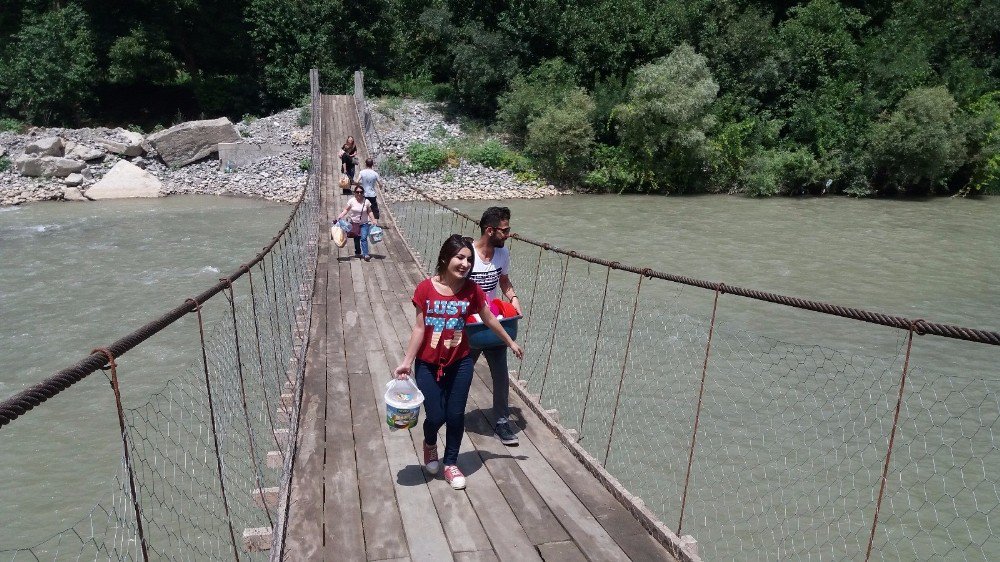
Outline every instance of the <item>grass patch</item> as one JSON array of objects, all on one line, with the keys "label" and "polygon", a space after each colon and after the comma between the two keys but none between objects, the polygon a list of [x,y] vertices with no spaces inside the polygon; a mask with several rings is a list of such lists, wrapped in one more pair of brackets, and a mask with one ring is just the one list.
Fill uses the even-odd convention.
[{"label": "grass patch", "polygon": [[0,173],[5,172],[10,169],[11,164],[11,160],[6,157],[0,157]]},{"label": "grass patch", "polygon": [[24,124],[20,121],[16,119],[12,118],[0,118],[0,131],[8,131],[12,132],[19,133],[24,129]]}]

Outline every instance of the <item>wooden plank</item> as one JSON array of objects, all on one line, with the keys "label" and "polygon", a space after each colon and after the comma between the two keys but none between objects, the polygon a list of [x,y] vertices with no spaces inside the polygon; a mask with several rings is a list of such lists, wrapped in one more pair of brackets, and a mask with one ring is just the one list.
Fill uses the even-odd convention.
[{"label": "wooden plank", "polygon": [[499,560],[496,554],[493,550],[481,550],[479,551],[471,551],[455,552],[455,558],[456,562],[495,562]]},{"label": "wooden plank", "polygon": [[[565,528],[574,541],[591,557],[602,560],[627,560],[628,556],[594,516],[579,500],[571,489],[552,468],[530,439],[522,438],[519,448],[518,463],[548,507]],[[470,400],[484,410],[492,407],[492,397],[484,380],[490,377],[487,369],[480,366],[470,394]],[[570,452],[557,443],[547,443],[552,449],[551,454],[555,455],[558,451],[554,445],[558,446],[567,457],[573,458]],[[588,482],[581,482],[580,485],[591,486],[601,486],[595,478]],[[528,418],[527,426],[541,426],[541,422]],[[521,412],[529,412],[528,408],[523,408]],[[492,447],[488,443],[483,447]]]},{"label": "wooden plank", "polygon": [[335,263],[331,268],[331,290],[328,296],[327,308],[329,320],[328,332],[327,397],[326,407],[328,426],[326,441],[324,532],[324,552],[326,560],[357,560],[365,558],[365,545],[363,532],[351,408],[349,380],[344,352],[344,335],[339,286],[339,276],[342,265]]},{"label": "wooden plank", "polygon": [[367,373],[351,373],[350,378],[351,406],[358,474],[364,476],[359,478],[359,486],[364,536],[368,560],[396,558],[409,555],[405,540],[401,531],[402,523],[394,491],[394,475],[390,473],[384,443],[381,437],[379,425],[381,421],[374,403],[370,377]]},{"label": "wooden plank", "polygon": [[[358,474],[365,476],[359,478],[363,525],[367,553],[370,560],[403,557],[409,555],[404,535],[400,532],[402,523],[394,487],[395,475],[390,472],[385,445],[381,435],[382,420],[378,410],[369,372],[367,356],[363,345],[351,347],[350,342],[362,336],[360,331],[352,333],[345,330],[345,345],[349,348],[350,370],[358,370],[349,374],[352,417]],[[359,330],[364,330],[360,315],[370,319],[370,311],[365,313],[365,295],[358,296],[353,286],[353,278],[346,269],[341,271],[344,279],[352,279],[352,286],[341,293],[345,312],[351,304],[356,316],[356,325]]]},{"label": "wooden plank", "polygon": [[366,347],[360,332],[359,312],[356,301],[353,297],[354,291],[352,277],[349,271],[350,263],[342,263],[340,282],[343,325],[345,358],[349,374],[362,373],[367,373],[367,362],[365,358]]},{"label": "wooden plank", "polygon": [[539,544],[565,541],[570,539],[568,534],[518,465],[516,458],[522,457],[520,449],[508,448],[493,437],[491,425],[480,410],[475,410],[466,415],[466,433],[482,459],[483,463],[494,479],[533,544]]},{"label": "wooden plank", "polygon": [[[521,436],[521,447],[529,461],[521,463],[523,469],[584,552],[592,557],[606,546],[605,536],[612,538],[618,548],[607,548],[617,553],[620,549],[628,559],[675,561],[674,557],[648,533],[638,520],[591,475],[542,422],[532,415],[527,421]],[[511,406],[527,413],[532,411],[515,393],[510,393]],[[601,539],[597,545],[593,544],[594,531],[588,521],[595,518],[599,522]],[[487,369],[480,369],[478,373],[483,388],[490,388],[484,381],[490,377]],[[582,505],[587,512],[582,513],[573,504]],[[489,407],[491,400],[480,403]],[[532,449],[539,454],[527,452]]]},{"label": "wooden plank", "polygon": [[538,549],[543,559],[547,562],[583,562],[587,561],[587,557],[583,554],[578,546],[573,541],[565,541],[538,545]]},{"label": "wooden plank", "polygon": [[385,423],[385,406],[381,398],[385,391],[386,376],[380,375],[389,371],[386,355],[382,350],[368,352],[371,385],[376,397],[381,429],[390,471],[397,476],[394,480],[396,496],[411,557],[420,560],[452,560],[452,552],[441,523],[439,514],[432,509],[433,504],[419,459],[406,432],[391,430]]}]

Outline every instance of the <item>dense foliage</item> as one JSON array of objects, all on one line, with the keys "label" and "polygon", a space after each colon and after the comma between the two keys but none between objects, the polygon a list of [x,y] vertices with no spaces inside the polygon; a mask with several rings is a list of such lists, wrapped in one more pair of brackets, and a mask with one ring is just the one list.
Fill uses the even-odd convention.
[{"label": "dense foliage", "polygon": [[[7,0],[0,14],[0,118],[43,124],[117,123],[150,126],[201,116],[260,114],[297,104],[307,91],[307,69],[319,67],[328,91],[347,91],[353,69],[364,68],[369,92],[437,98],[500,131],[551,180],[610,191],[725,192],[758,195],[847,193],[861,196],[1000,193],[1000,13],[994,0],[940,0],[763,2],[751,0],[375,0],[360,3],[337,0]],[[520,161],[521,157],[497,146],[477,147],[482,159]],[[439,156],[419,147],[425,165]]]}]

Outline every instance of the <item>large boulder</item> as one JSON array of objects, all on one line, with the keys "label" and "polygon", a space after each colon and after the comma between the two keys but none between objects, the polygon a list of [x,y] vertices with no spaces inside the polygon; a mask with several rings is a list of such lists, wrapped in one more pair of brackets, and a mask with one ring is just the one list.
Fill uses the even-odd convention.
[{"label": "large boulder", "polygon": [[78,187],[71,186],[67,186],[62,189],[62,196],[64,200],[69,201],[88,201],[88,199],[86,198]]},{"label": "large boulder", "polygon": [[126,157],[133,157],[141,155],[146,152],[143,144],[145,139],[142,134],[119,128],[112,131],[112,137],[95,139],[95,142],[107,151],[116,154]]},{"label": "large boulder", "polygon": [[162,184],[155,176],[125,160],[119,160],[104,177],[85,192],[86,197],[93,200],[144,197],[157,197],[161,195]]},{"label": "large boulder", "polygon": [[28,143],[25,148],[25,154],[29,154],[39,156],[63,156],[64,142],[62,138],[54,136],[39,139]]},{"label": "large boulder", "polygon": [[163,161],[169,166],[184,166],[204,158],[216,152],[219,143],[229,143],[238,142],[241,138],[236,128],[228,118],[223,117],[217,119],[186,122],[149,136],[148,139]]},{"label": "large boulder", "polygon": [[64,177],[82,171],[85,167],[85,163],[72,159],[54,156],[35,156],[28,154],[24,154],[15,159],[14,164],[15,171],[23,176],[36,177]]},{"label": "large boulder", "polygon": [[105,152],[101,150],[82,144],[76,143],[71,141],[66,143],[65,148],[65,157],[85,161],[91,161],[101,159],[105,156]]}]

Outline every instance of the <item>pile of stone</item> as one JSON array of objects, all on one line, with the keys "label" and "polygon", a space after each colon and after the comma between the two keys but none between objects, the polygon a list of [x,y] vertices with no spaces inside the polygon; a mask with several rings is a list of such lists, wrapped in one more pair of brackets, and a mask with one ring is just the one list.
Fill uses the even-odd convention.
[{"label": "pile of stone", "polygon": [[[149,135],[123,129],[93,128],[82,129],[34,128],[24,134],[0,133],[0,163],[6,164],[6,169],[0,169],[0,206],[16,205],[32,201],[49,200],[80,201],[127,197],[155,197],[178,193],[243,195],[287,202],[297,199],[306,181],[311,129],[297,125],[299,109],[292,109],[267,118],[234,124],[225,118],[187,122]],[[230,157],[223,166],[218,156],[221,145]]]},{"label": "pile of stone", "polygon": [[[544,182],[520,180],[508,170],[495,169],[463,161],[456,166],[424,174],[388,177],[386,183],[386,196],[393,200],[412,200],[420,198],[411,188],[417,188],[437,199],[483,199],[536,198],[563,194],[569,192]],[[442,143],[454,140],[461,142],[468,138],[459,124],[447,121],[438,104],[405,99],[398,107],[383,100],[369,100],[372,117],[378,134],[369,140],[372,151],[378,154],[381,162],[394,158],[405,166],[409,164],[407,149],[411,143]]]}]

